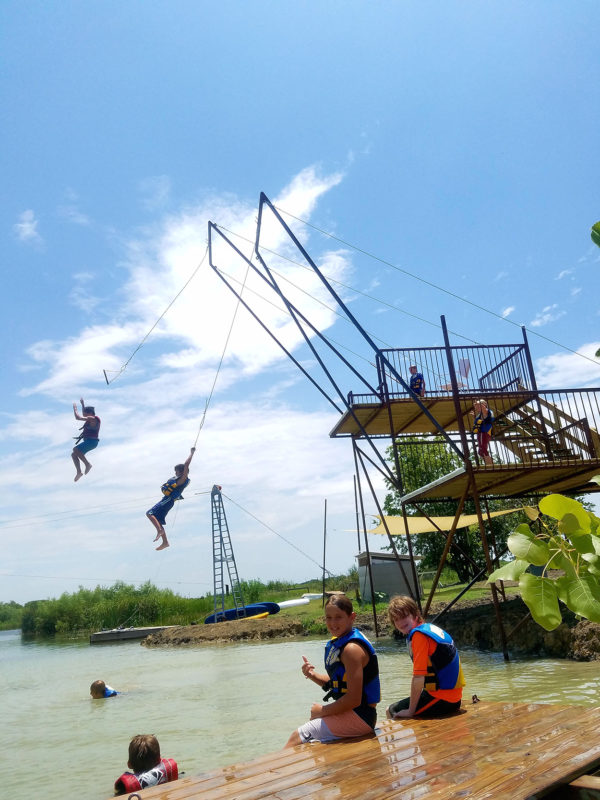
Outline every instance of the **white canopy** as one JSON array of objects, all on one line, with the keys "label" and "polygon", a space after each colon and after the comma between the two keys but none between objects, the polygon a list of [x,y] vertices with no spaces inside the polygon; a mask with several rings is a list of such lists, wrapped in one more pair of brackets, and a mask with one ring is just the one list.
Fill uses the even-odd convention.
[{"label": "white canopy", "polygon": [[[417,516],[407,516],[409,534],[418,534],[435,532],[438,528],[445,532],[450,530],[454,520],[454,516],[437,516],[429,518]],[[384,517],[391,535],[405,535],[404,517],[397,515]],[[478,524],[477,514],[462,514],[458,520],[457,528],[463,528]],[[374,515],[379,521],[378,526],[366,532],[372,534],[386,534],[386,530],[379,516]],[[489,517],[496,517],[522,510],[521,508],[515,508],[491,512]],[[487,519],[487,514],[483,514],[483,519]]]}]

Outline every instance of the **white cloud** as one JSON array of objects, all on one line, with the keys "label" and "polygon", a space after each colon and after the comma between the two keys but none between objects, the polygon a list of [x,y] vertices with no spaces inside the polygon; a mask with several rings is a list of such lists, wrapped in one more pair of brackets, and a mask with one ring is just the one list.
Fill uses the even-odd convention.
[{"label": "white cloud", "polygon": [[555,321],[564,316],[566,312],[563,310],[558,310],[558,304],[552,304],[543,308],[541,312],[538,312],[535,318],[529,323],[533,327],[540,327]]},{"label": "white cloud", "polygon": [[506,318],[515,311],[515,306],[509,306],[502,310],[501,315],[504,318]]},{"label": "white cloud", "polygon": [[506,278],[510,275],[509,274],[506,270],[502,270],[498,272],[494,278],[494,282],[497,282]]},{"label": "white cloud", "polygon": [[27,208],[19,217],[19,221],[13,225],[13,229],[18,239],[23,242],[36,243],[41,243],[42,239],[37,230],[38,221],[33,210]]},{"label": "white cloud", "polygon": [[73,275],[75,283],[69,294],[69,300],[71,304],[88,314],[92,312],[99,304],[101,300],[89,291],[88,286],[95,279],[93,274],[86,272],[80,272]]},{"label": "white cloud", "polygon": [[[323,497],[328,497],[331,528],[353,527],[352,454],[348,444],[327,437],[338,416],[276,346],[244,308],[238,310],[222,365],[217,372],[238,302],[206,262],[163,318],[159,318],[199,264],[206,247],[207,219],[254,240],[256,207],[218,194],[169,216],[131,237],[120,263],[127,277],[110,302],[115,317],[106,324],[88,324],[67,339],[40,340],[26,350],[32,382],[20,391],[26,405],[34,395],[44,394],[44,412],[25,411],[4,418],[0,430],[0,478],[27,491],[27,508],[16,498],[5,510],[4,520],[19,519],[17,528],[1,526],[14,555],[14,571],[73,576],[75,590],[94,562],[93,574],[131,580],[130,563],[142,579],[157,575],[152,530],[143,513],[158,499],[159,487],[176,463],[182,461],[197,436],[199,449],[192,468],[192,489],[170,519],[173,547],[162,555],[160,579],[211,584],[210,503],[207,492],[215,481],[240,503],[319,561],[321,547]],[[230,521],[240,573],[245,577],[311,577],[317,568],[273,536],[264,540],[235,512]],[[334,305],[313,270],[265,251],[269,264],[284,276],[276,278],[321,331],[328,329],[337,317],[317,300]],[[79,424],[72,415],[72,404],[82,393],[102,419],[99,448],[91,455],[92,473],[74,485],[70,453]],[[309,368],[311,363],[298,331],[264,281],[251,271],[246,285],[265,299],[246,293],[263,320]],[[323,176],[312,168],[299,174],[274,202],[297,216],[308,219],[319,198],[342,179],[340,175]],[[321,269],[336,279],[348,281],[352,267],[347,251],[333,250],[313,254]],[[279,226],[266,219],[262,243],[299,263],[302,261]],[[215,264],[243,282],[247,265],[224,244],[215,242]],[[82,269],[75,276],[71,300],[82,306],[96,302],[88,292],[95,275]],[[332,554],[330,568],[341,571],[353,564],[353,545]],[[294,230],[308,243],[310,231],[294,221]],[[215,392],[204,420],[205,403],[216,379]],[[244,253],[252,247],[228,233]],[[43,513],[43,523],[23,519]],[[123,374],[119,370],[142,344]],[[116,381],[106,386],[102,370]],[[36,588],[20,600],[40,596]]]},{"label": "white cloud", "polygon": [[143,206],[150,211],[159,211],[167,206],[170,200],[171,192],[171,183],[170,178],[166,175],[160,175],[158,176],[151,176],[141,181],[139,185],[139,190],[141,197]]},{"label": "white cloud", "polygon": [[573,273],[573,269],[564,269],[566,270],[562,270],[556,277],[555,280],[560,280],[567,276],[572,274]]},{"label": "white cloud", "polygon": [[575,288],[571,289],[570,295],[573,297],[574,297],[581,293],[582,290],[581,287],[573,287]]},{"label": "white cloud", "polygon": [[577,353],[558,353],[535,360],[535,368],[537,383],[540,388],[581,388],[600,385],[600,359],[595,359],[595,352],[600,346],[600,340],[592,343],[587,343],[578,348]]}]

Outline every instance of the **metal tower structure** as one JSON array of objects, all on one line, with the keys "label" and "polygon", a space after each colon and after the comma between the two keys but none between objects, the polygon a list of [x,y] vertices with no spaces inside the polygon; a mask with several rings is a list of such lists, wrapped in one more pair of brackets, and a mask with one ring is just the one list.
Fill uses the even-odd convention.
[{"label": "metal tower structure", "polygon": [[245,607],[227,522],[221,491],[221,486],[213,485],[211,492],[212,526],[213,558],[214,588],[214,612],[216,621],[225,611],[226,587],[224,580],[224,565],[227,567],[232,597],[236,611],[242,611]]},{"label": "metal tower structure", "polygon": [[[539,390],[524,327],[522,342],[494,345],[452,345],[444,316],[440,319],[444,342],[442,347],[380,348],[335,288],[340,284],[324,275],[282,215],[286,214],[261,193],[254,246],[249,259],[215,222],[208,223],[209,261],[212,269],[280,349],[341,416],[329,436],[349,439],[352,443],[365,547],[369,552],[362,486],[364,478],[406,583],[403,567],[369,473],[379,473],[399,495],[414,586],[418,585],[408,520],[416,509],[447,541],[424,611],[428,612],[442,568],[452,546],[464,505],[469,501],[474,508],[486,565],[472,582],[490,575],[502,555],[496,548],[488,499],[534,498],[549,492],[569,494],[600,492],[600,486],[590,482],[600,469],[600,388]],[[307,301],[304,290],[287,278],[291,265],[311,272],[320,291],[334,307],[327,307],[350,324],[353,349],[343,349],[375,367],[367,373],[355,366],[325,334],[319,322],[315,303]],[[265,322],[258,313],[264,306],[263,292],[272,297],[294,325],[297,341],[310,350],[310,359],[296,357],[280,338],[281,324]],[[473,432],[472,410],[483,401],[493,410],[494,432],[490,454],[480,453]],[[418,470],[412,475],[410,454],[418,455],[417,462],[427,464],[436,451],[444,456],[445,475],[425,482]],[[438,527],[421,504],[432,500],[452,504],[453,523],[447,532]],[[508,656],[500,599],[504,599],[503,586],[489,585],[506,660]],[[411,365],[418,366],[428,389],[422,396],[411,390],[407,377]],[[254,285],[242,296],[247,283],[216,264],[218,260],[229,268],[235,262],[245,267]],[[358,385],[358,391],[348,392],[341,387],[349,378]],[[378,635],[377,615],[373,599],[374,632]],[[271,248],[274,233],[279,253]],[[286,330],[285,342],[293,341]]]}]

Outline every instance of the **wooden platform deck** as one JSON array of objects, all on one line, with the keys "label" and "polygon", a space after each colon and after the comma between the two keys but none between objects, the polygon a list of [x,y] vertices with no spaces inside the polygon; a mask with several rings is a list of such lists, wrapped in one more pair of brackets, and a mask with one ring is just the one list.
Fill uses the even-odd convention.
[{"label": "wooden platform deck", "polygon": [[[407,397],[392,400],[390,406],[393,435],[412,433],[437,433],[437,428],[421,410],[415,401]],[[351,406],[354,414],[369,435],[373,437],[390,437],[390,420],[387,405],[377,402],[367,403],[355,403]],[[437,396],[429,394],[421,401],[445,431],[458,431],[457,416],[453,398],[447,394]],[[496,416],[506,414],[531,402],[533,396],[530,391],[496,393],[487,391],[484,395]],[[350,412],[345,412],[330,433],[330,437],[356,436],[362,438],[363,434],[354,417]],[[481,396],[481,392],[461,393],[460,400],[464,426],[469,430],[472,424],[469,414],[473,407],[473,401]]]},{"label": "wooden platform deck", "polygon": [[[590,483],[591,479],[600,473],[600,459],[577,463],[556,461],[530,465],[518,464],[495,464],[491,466],[482,465],[474,468],[474,475],[478,493],[490,497],[517,497],[549,492],[568,493],[594,493],[600,491],[598,484]],[[457,499],[461,497],[468,480],[466,470],[456,470],[451,473],[404,496],[403,501],[416,501],[432,498]]]},{"label": "wooden platform deck", "polygon": [[480,703],[468,706],[463,713],[441,720],[381,721],[376,736],[326,745],[310,744],[266,755],[247,763],[237,764],[141,791],[139,795],[142,800],[259,800],[417,800],[421,798],[488,800],[531,800],[548,796],[556,800],[584,795],[570,794],[578,785],[589,786],[593,779],[575,780],[600,768],[600,710],[536,704]]}]

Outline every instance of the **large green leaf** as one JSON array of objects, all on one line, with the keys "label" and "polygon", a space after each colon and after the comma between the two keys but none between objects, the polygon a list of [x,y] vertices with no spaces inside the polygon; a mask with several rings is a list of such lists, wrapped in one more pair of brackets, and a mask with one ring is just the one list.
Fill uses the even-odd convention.
[{"label": "large green leaf", "polygon": [[600,247],[600,221],[592,225],[591,232],[591,237],[593,242]]},{"label": "large green leaf", "polygon": [[568,556],[561,552],[553,556],[550,567],[552,568],[564,570],[566,578],[569,580],[576,577],[577,573],[574,564]]},{"label": "large green leaf", "polygon": [[518,581],[521,576],[529,566],[529,562],[525,560],[515,559],[492,572],[488,579],[489,584],[499,580],[507,580]]},{"label": "large green leaf", "polygon": [[586,531],[582,530],[578,519],[573,513],[566,513],[558,524],[558,530],[563,534],[573,539],[579,536],[585,536],[587,535]]},{"label": "large green leaf", "polygon": [[580,528],[584,533],[589,533],[591,525],[589,514],[578,501],[558,494],[552,494],[545,497],[540,501],[539,506],[542,513],[561,521],[567,514],[571,514],[577,519]]},{"label": "large green leaf", "polygon": [[600,622],[600,585],[597,579],[588,573],[586,573],[566,582],[566,603],[569,608],[577,614],[593,622]]},{"label": "large green leaf", "polygon": [[529,537],[525,534],[521,532],[517,532],[508,537],[507,543],[510,550],[516,558],[528,561],[530,563],[537,566],[543,566],[548,562],[550,555],[549,549],[546,543]]},{"label": "large green leaf", "polygon": [[587,564],[589,572],[595,576],[600,577],[600,556],[596,554],[586,553],[582,555],[582,558]]},{"label": "large green leaf", "polygon": [[534,620],[546,630],[553,630],[561,623],[562,619],[558,603],[557,589],[553,580],[536,576],[525,572],[521,577],[519,583],[522,598],[528,607]]},{"label": "large green leaf", "polygon": [[594,550],[597,555],[600,555],[600,536],[595,535],[591,536],[592,544]]},{"label": "large green leaf", "polygon": [[522,523],[517,527],[513,533],[521,533],[525,536],[532,540],[536,538],[536,536],[531,529],[528,524]]},{"label": "large green leaf", "polygon": [[584,534],[579,536],[575,536],[571,539],[571,543],[575,550],[580,554],[591,553],[595,553],[595,551],[592,540],[593,537],[589,534]]}]

